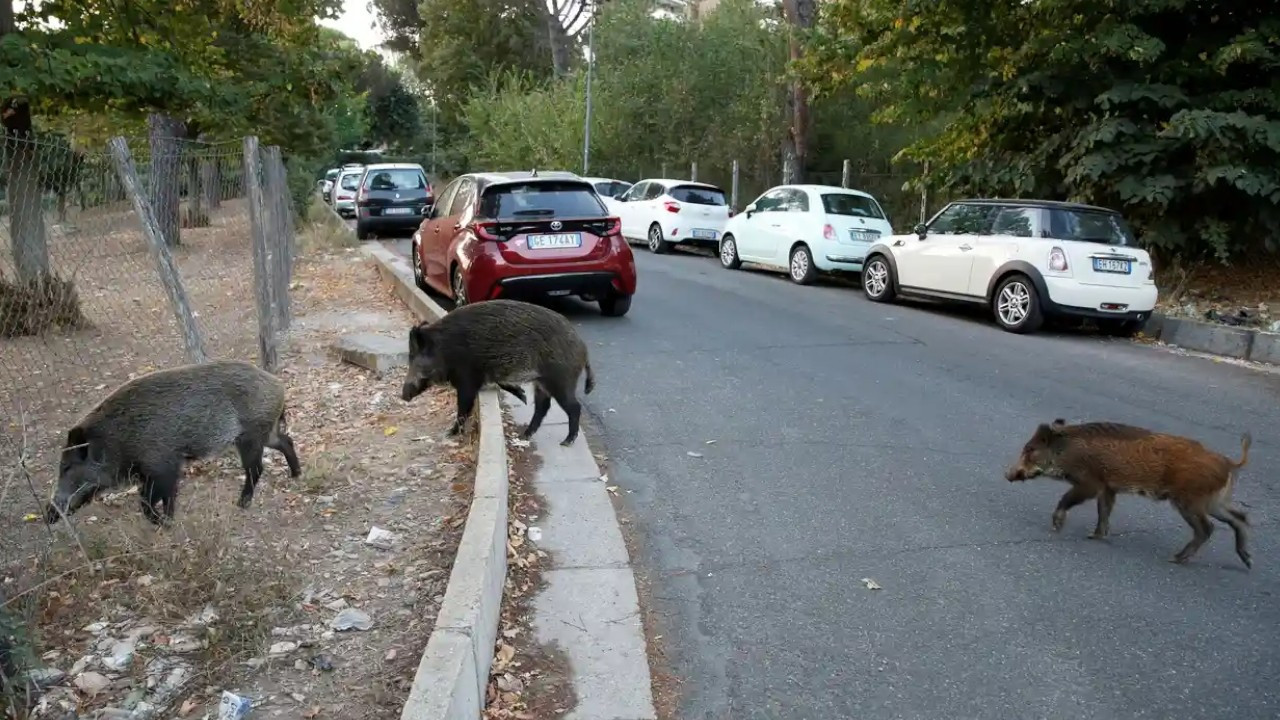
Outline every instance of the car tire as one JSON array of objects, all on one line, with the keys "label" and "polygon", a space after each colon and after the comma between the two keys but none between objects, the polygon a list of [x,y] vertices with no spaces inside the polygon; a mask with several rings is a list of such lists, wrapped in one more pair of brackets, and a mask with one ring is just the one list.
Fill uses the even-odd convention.
[{"label": "car tire", "polygon": [[793,282],[800,285],[810,285],[817,279],[818,271],[813,261],[812,253],[806,244],[800,243],[793,248],[789,257],[788,274]]},{"label": "car tire", "polygon": [[665,254],[668,250],[668,244],[663,237],[661,228],[657,223],[653,223],[649,228],[647,238],[647,245],[650,251],[656,254]]},{"label": "car tire", "polygon": [[372,233],[368,228],[358,223],[356,224],[356,233],[357,239],[362,241],[367,240],[371,237]]},{"label": "car tire", "polygon": [[466,294],[464,279],[459,266],[455,264],[451,273],[451,288],[453,292],[455,308],[464,306],[470,302]]},{"label": "car tire", "polygon": [[896,296],[896,280],[892,266],[885,256],[877,254],[872,256],[866,260],[861,273],[861,279],[864,295],[870,301],[883,303],[892,302]]},{"label": "car tire", "polygon": [[420,248],[418,242],[411,242],[411,249],[412,257],[411,262],[413,270],[414,279],[416,287],[424,292],[428,291],[428,286],[425,280],[425,275],[421,263]]},{"label": "car tire", "polygon": [[1102,333],[1108,336],[1122,338],[1131,338],[1138,334],[1145,326],[1145,321],[1121,320],[1098,320],[1098,326]]},{"label": "car tire", "polygon": [[610,317],[621,317],[626,315],[631,306],[632,296],[613,293],[599,300],[600,311],[603,316]]},{"label": "car tire", "polygon": [[1040,305],[1040,300],[1034,285],[1026,275],[1015,273],[1002,280],[996,289],[991,301],[993,313],[998,324],[1006,331],[1018,334],[1033,333],[1043,325],[1044,318]]},{"label": "car tire", "polygon": [[722,237],[719,246],[718,253],[722,267],[733,270],[739,269],[742,265],[736,246],[736,240],[732,234],[727,234]]}]

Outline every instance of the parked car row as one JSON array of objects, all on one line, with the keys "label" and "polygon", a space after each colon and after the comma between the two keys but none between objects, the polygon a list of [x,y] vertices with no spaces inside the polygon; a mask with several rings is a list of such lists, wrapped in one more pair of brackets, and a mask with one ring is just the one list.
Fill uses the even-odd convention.
[{"label": "parked car row", "polygon": [[661,254],[676,245],[704,245],[716,248],[722,267],[738,270],[744,262],[782,270],[797,284],[812,284],[821,273],[859,272],[865,297],[877,303],[912,297],[986,305],[1004,330],[1017,333],[1035,332],[1049,317],[1092,319],[1108,333],[1128,336],[1139,331],[1153,312],[1158,294],[1151,260],[1120,213],[1103,207],[1055,201],[982,199],[952,202],[909,234],[896,234],[882,206],[871,194],[832,185],[782,185],[769,189],[736,214],[721,189],[711,184],[669,179],[644,179],[617,196],[603,196],[604,204],[619,218],[623,236]]},{"label": "parked car row", "polygon": [[421,165],[413,163],[378,163],[366,165],[351,164],[329,170],[320,182],[320,189],[324,199],[342,217],[356,219],[356,235],[362,240],[378,235],[412,232],[420,225],[434,205],[434,193],[425,171]]}]

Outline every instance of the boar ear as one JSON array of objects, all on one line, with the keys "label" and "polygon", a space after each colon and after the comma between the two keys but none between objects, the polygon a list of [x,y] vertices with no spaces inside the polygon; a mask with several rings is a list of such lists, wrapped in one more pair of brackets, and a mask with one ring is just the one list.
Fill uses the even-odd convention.
[{"label": "boar ear", "polygon": [[409,340],[409,349],[412,356],[420,353],[429,355],[433,353],[434,349],[434,341],[429,326],[425,324],[421,324],[413,327],[410,331]]},{"label": "boar ear", "polygon": [[1055,434],[1055,428],[1048,424],[1040,423],[1033,437],[1033,442],[1046,442],[1052,438]]},{"label": "boar ear", "polygon": [[89,460],[95,462],[102,462],[105,454],[101,444],[92,440],[82,427],[76,426],[69,431],[64,449],[64,455],[69,459],[76,461],[82,461]]},{"label": "boar ear", "polygon": [[1065,419],[1061,418],[1057,418],[1051,423],[1051,427],[1056,430],[1065,427],[1067,423]]}]

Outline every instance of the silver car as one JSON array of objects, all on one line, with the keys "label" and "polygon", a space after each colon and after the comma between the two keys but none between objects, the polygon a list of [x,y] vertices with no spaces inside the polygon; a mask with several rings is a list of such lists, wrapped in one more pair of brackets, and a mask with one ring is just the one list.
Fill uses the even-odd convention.
[{"label": "silver car", "polygon": [[343,217],[355,217],[355,200],[361,178],[366,170],[363,166],[348,167],[342,169],[335,181],[333,195],[334,199],[333,206],[336,212]]}]

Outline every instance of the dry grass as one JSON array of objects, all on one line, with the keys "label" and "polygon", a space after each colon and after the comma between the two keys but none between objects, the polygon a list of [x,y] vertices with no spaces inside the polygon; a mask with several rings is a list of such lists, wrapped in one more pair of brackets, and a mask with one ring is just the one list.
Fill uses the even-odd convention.
[{"label": "dry grass", "polygon": [[[289,423],[305,473],[289,480],[280,454],[268,450],[266,472],[250,509],[234,507],[243,475],[234,453],[189,467],[182,482],[176,520],[171,528],[156,529],[142,518],[134,490],[98,501],[53,528],[13,516],[4,525],[23,537],[3,554],[5,610],[34,628],[32,643],[50,682],[34,717],[52,717],[112,708],[128,717],[199,717],[214,710],[223,689],[254,699],[254,715],[286,714],[291,717],[396,718],[436,615],[463,524],[474,474],[474,438],[445,439],[454,400],[448,390],[425,395],[410,405],[398,401],[396,380],[338,363],[327,348],[343,332],[383,329],[398,336],[413,320],[355,252],[313,254],[297,265],[294,287],[295,322],[278,373],[289,389]],[[24,471],[13,473],[0,495],[11,509],[38,511],[52,473],[49,454],[34,442]],[[368,630],[337,631],[329,625],[343,608],[357,608],[372,620]],[[61,431],[44,419],[24,418],[13,425],[48,434],[42,448],[55,447]],[[364,543],[373,526],[394,532],[397,542],[387,550]],[[224,267],[207,267],[205,276],[234,275],[241,257],[227,251]],[[78,399],[86,405],[107,390],[98,388]]]}]

